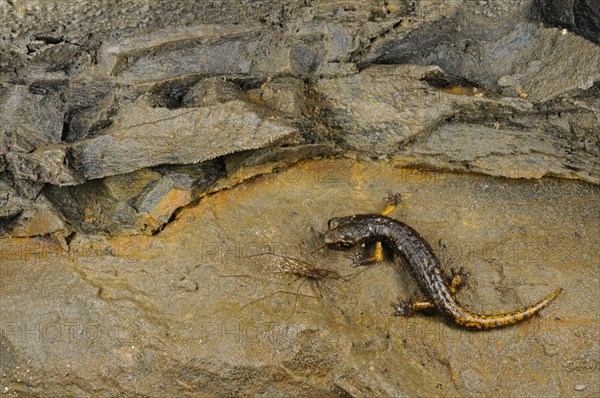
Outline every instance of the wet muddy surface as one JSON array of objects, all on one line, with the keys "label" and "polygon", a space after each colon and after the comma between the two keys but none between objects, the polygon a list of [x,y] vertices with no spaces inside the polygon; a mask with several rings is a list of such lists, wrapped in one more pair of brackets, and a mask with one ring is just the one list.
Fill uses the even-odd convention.
[{"label": "wet muddy surface", "polygon": [[[209,396],[285,396],[300,392],[317,396],[409,396],[472,397],[491,395],[535,397],[594,396],[600,392],[598,381],[600,342],[598,261],[600,205],[598,187],[583,182],[553,179],[517,180],[471,175],[427,172],[397,167],[390,163],[325,160],[304,162],[215,193],[179,211],[166,228],[154,236],[108,237],[77,234],[69,244],[50,238],[3,238],[0,288],[2,389],[6,396],[60,395],[89,396],[198,396],[198,390]],[[412,226],[431,244],[445,269],[464,267],[472,276],[458,297],[467,309],[483,313],[510,311],[534,303],[560,286],[565,291],[537,316],[511,327],[481,332],[464,330],[437,316],[391,317],[391,301],[418,296],[417,288],[401,261],[390,257],[384,263],[365,268],[353,267],[347,253],[321,249],[320,235],[331,217],[381,211],[388,193],[401,193],[402,201],[392,216]],[[252,256],[265,251],[297,258],[341,276],[306,281],[286,272],[277,256]]]}]

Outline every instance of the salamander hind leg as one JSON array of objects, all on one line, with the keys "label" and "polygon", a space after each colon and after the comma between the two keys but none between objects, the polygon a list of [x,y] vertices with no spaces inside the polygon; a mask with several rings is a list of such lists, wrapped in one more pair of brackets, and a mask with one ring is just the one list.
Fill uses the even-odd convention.
[{"label": "salamander hind leg", "polygon": [[450,289],[453,294],[457,293],[460,289],[466,285],[467,281],[470,276],[470,273],[466,271],[462,266],[458,271],[452,267],[451,271],[452,275],[451,276],[448,284]]},{"label": "salamander hind leg", "polygon": [[407,317],[412,316],[415,312],[433,309],[435,308],[434,304],[429,302],[421,301],[417,301],[403,300],[398,303],[392,303],[391,305],[395,310],[392,314],[392,316],[402,316]]}]

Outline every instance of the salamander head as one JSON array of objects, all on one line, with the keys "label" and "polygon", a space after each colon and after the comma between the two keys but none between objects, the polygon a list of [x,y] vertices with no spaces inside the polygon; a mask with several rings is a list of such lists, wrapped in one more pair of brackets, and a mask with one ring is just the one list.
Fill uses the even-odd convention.
[{"label": "salamander head", "polygon": [[370,215],[355,215],[351,216],[330,219],[328,223],[328,230],[324,233],[323,238],[324,242],[329,248],[337,250],[346,250],[371,238],[372,236],[372,229],[368,222],[368,218],[374,217]]}]

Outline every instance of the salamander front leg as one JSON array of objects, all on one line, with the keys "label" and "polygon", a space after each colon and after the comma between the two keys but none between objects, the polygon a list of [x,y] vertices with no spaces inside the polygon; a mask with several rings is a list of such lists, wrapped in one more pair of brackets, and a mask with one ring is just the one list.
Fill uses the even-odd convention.
[{"label": "salamander front leg", "polygon": [[[363,254],[359,253],[354,254],[350,257],[352,261],[352,266],[362,266],[374,264],[380,262],[384,261],[384,253],[383,246],[381,242],[374,242],[373,249],[371,254],[367,256]],[[386,202],[386,206],[380,214],[387,217],[392,211],[393,212],[401,201],[401,193],[396,193],[394,194],[390,194],[383,200]]]},{"label": "salamander front leg", "polygon": [[387,216],[396,209],[396,208],[401,201],[401,195],[400,193],[396,193],[394,194],[390,194],[384,199],[386,203],[386,207],[384,209],[381,213],[381,215],[386,216]]},{"label": "salamander front leg", "polygon": [[[351,258],[353,266],[362,266],[371,265],[380,262],[384,261],[383,248],[381,242],[377,242],[373,245],[373,249],[371,255],[366,255],[363,253],[355,253],[349,257]],[[369,251],[368,247],[364,250]]]},{"label": "salamander front leg", "polygon": [[402,316],[407,317],[412,316],[416,312],[420,311],[433,309],[435,308],[434,304],[429,302],[421,301],[412,302],[408,300],[403,300],[398,303],[392,303],[391,305],[395,310],[392,314],[392,316]]},{"label": "salamander front leg", "polygon": [[[376,242],[372,253],[370,256],[366,257],[359,255],[355,255],[353,258],[353,265],[369,265],[380,262],[384,261],[383,246],[381,242]],[[389,194],[389,196],[385,198],[386,206],[381,213],[382,216],[387,216],[396,209],[397,205],[401,202],[401,196],[399,192],[395,194]]]}]

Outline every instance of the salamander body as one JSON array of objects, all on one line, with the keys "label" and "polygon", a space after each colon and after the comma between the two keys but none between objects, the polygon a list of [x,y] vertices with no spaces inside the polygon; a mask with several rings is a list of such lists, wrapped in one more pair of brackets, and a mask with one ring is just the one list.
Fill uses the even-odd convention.
[{"label": "salamander body", "polygon": [[406,224],[385,216],[373,214],[365,214],[331,219],[328,224],[329,229],[325,233],[323,237],[325,244],[332,249],[342,250],[365,243],[382,242],[391,248],[405,263],[422,291],[430,301],[413,308],[418,309],[433,307],[448,316],[461,326],[468,328],[493,328],[513,324],[531,316],[546,306],[561,293],[562,289],[558,289],[551,294],[534,305],[508,313],[485,315],[470,312],[459,303],[442,272],[439,262],[427,241],[420,236],[418,232]]}]

